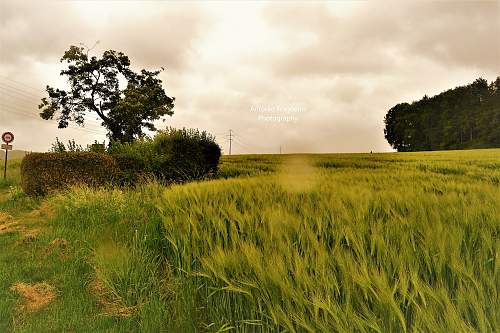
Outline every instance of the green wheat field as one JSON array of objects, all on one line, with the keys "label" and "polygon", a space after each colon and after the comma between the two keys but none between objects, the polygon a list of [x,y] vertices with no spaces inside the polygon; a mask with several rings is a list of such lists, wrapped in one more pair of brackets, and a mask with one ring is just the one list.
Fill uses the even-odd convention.
[{"label": "green wheat field", "polygon": [[[19,188],[19,160],[10,162],[8,180],[0,182],[0,241],[0,332],[393,332],[496,332],[500,326],[499,268],[500,226],[500,149],[411,153],[223,156],[218,179],[164,187],[150,180],[134,190],[74,188],[67,192],[36,199],[27,198]],[[48,283],[54,290],[50,301],[38,311],[30,311],[12,285],[19,283]]]}]

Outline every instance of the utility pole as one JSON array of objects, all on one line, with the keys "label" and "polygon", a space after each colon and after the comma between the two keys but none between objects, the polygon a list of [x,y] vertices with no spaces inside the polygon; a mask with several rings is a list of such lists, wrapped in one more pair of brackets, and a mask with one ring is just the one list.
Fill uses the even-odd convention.
[{"label": "utility pole", "polygon": [[281,156],[282,153],[282,147],[280,144],[280,149],[279,150]]},{"label": "utility pole", "polygon": [[230,128],[229,133],[229,155],[231,155],[232,141],[232,131]]}]

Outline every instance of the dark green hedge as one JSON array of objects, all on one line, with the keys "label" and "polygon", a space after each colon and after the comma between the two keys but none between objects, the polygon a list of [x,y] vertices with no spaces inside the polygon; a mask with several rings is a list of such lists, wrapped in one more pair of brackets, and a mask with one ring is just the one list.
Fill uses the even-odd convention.
[{"label": "dark green hedge", "polygon": [[121,178],[121,172],[116,161],[111,156],[90,152],[68,152],[66,153],[33,153],[28,155],[22,160],[21,167],[21,182],[24,192],[29,195],[42,195],[52,191],[62,189],[75,184],[85,184],[91,186],[99,186],[111,183]]},{"label": "dark green hedge", "polygon": [[210,134],[193,129],[171,129],[159,132],[153,139],[145,139],[123,144],[114,142],[109,149],[109,153],[116,158],[124,174],[130,179],[138,179],[137,174],[151,176],[166,182],[179,182],[191,180],[197,180],[211,177],[217,173],[219,161],[221,156],[221,149]]},{"label": "dark green hedge", "polygon": [[118,166],[121,171],[120,184],[123,185],[134,185],[139,180],[149,174],[145,171],[146,167],[144,163],[144,159],[137,156],[127,154],[123,153],[119,153],[112,156],[116,161]]},{"label": "dark green hedge", "polygon": [[155,173],[159,177],[167,180],[180,181],[203,179],[214,175],[217,171],[219,161],[221,154],[221,150],[212,137],[206,133],[193,129],[170,129],[167,131],[161,132],[153,139],[153,150],[157,156],[161,156],[157,161]]}]

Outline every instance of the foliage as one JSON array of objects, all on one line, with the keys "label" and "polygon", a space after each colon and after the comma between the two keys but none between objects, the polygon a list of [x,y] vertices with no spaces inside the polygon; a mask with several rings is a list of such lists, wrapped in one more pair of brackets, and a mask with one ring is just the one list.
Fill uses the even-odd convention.
[{"label": "foliage", "polygon": [[76,143],[74,139],[68,140],[68,142],[66,146],[63,142],[59,141],[58,137],[56,137],[56,140],[51,146],[50,152],[58,153],[69,152],[81,152],[85,151],[83,147],[79,144]]},{"label": "foliage", "polygon": [[93,144],[89,145],[88,144],[87,150],[91,152],[100,153],[106,153],[106,147],[105,142],[99,143],[96,139]]},{"label": "foliage", "polygon": [[54,152],[59,153],[66,152],[66,147],[64,143],[60,141],[59,140],[57,136],[55,142],[51,144],[51,147],[50,152]]},{"label": "foliage", "polygon": [[159,133],[153,140],[153,149],[154,153],[161,157],[158,161],[157,176],[164,179],[181,181],[185,180],[200,179],[208,176],[215,175],[221,154],[221,150],[215,141],[215,138],[206,132],[201,132],[196,129],[179,129],[169,128]]},{"label": "foliage", "polygon": [[420,100],[410,104],[406,103],[398,104],[389,110],[385,117],[385,136],[390,145],[398,151],[412,151],[458,149],[500,147],[500,76],[495,81],[488,85],[486,80],[479,78],[471,84],[452,89],[430,98],[426,96]]},{"label": "foliage", "polygon": [[8,201],[16,201],[22,198],[26,195],[23,191],[21,187],[16,185],[17,186],[11,186],[9,187],[8,196]]},{"label": "foliage", "polygon": [[59,153],[68,152],[82,152],[86,151],[98,153],[106,153],[106,148],[105,143],[98,143],[96,139],[93,144],[87,145],[87,148],[83,148],[82,145],[76,143],[75,139],[68,140],[67,146],[56,137],[56,141],[51,144],[51,148],[49,152]]},{"label": "foliage", "polygon": [[[138,172],[142,169],[142,175],[150,175],[167,182],[200,179],[212,176],[216,174],[221,153],[221,149],[210,134],[193,129],[178,129],[170,128],[159,132],[152,140],[147,138],[130,143],[113,143],[109,149],[109,153],[117,158],[127,174]],[[132,174],[129,178],[133,179]]]},{"label": "foliage", "polygon": [[[84,125],[85,115],[94,111],[102,121],[102,125],[107,128],[109,140],[124,142],[130,142],[137,138],[144,136],[143,129],[156,130],[152,122],[163,116],[173,114],[174,98],[167,96],[162,86],[162,82],[158,77],[161,71],[148,71],[143,69],[137,74],[130,69],[130,60],[125,54],[113,50],[105,51],[100,59],[95,56],[90,57],[83,47],[71,46],[64,54],[60,61],[67,63],[68,67],[59,74],[66,77],[71,89],[67,91],[47,86],[48,97],[43,98],[39,107],[41,111],[40,116],[44,119],[52,119],[57,116],[59,129],[68,127],[70,121],[74,121],[79,125]],[[120,78],[128,83],[124,89],[120,89]]]},{"label": "foliage", "polygon": [[120,172],[117,163],[112,157],[106,155],[89,152],[66,152],[62,153],[33,153],[28,155],[22,160],[21,167],[21,184],[26,194],[31,195],[42,195],[55,190],[63,189],[76,184],[86,184],[92,186],[99,186],[107,184],[120,178]]},{"label": "foliage", "polygon": [[145,159],[140,156],[140,154],[129,154],[122,152],[113,155],[113,157],[117,163],[118,166],[121,171],[121,183],[124,185],[133,185],[142,179],[146,178],[151,174],[146,171],[150,168],[145,165]]}]

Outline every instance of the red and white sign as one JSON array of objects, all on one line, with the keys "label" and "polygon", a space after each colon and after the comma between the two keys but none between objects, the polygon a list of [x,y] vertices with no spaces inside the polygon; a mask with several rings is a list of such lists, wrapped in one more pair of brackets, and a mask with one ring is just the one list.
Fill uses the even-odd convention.
[{"label": "red and white sign", "polygon": [[8,144],[12,142],[13,140],[14,142],[14,137],[13,133],[9,132],[5,132],[2,134],[2,138],[3,142],[7,143]]}]

